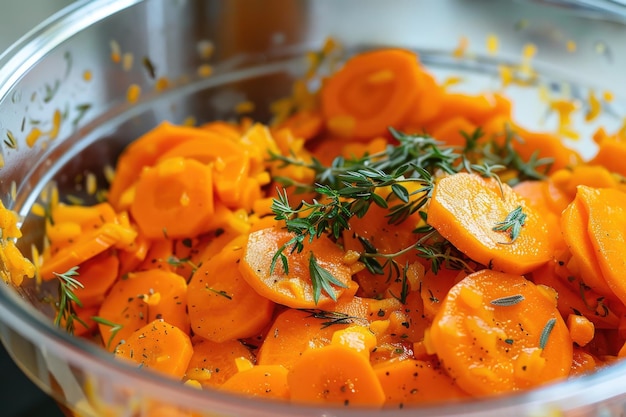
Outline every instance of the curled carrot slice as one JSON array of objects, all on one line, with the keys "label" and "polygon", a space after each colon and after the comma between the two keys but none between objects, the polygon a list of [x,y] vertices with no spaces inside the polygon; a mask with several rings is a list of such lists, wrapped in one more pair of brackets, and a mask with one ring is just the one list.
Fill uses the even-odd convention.
[{"label": "curled carrot slice", "polygon": [[385,134],[389,126],[398,126],[406,117],[418,95],[421,75],[418,61],[414,53],[398,49],[384,49],[357,55],[346,62],[345,66],[327,80],[321,91],[322,112],[328,123],[332,124],[335,119],[351,120],[350,133],[356,138],[366,139]]}]

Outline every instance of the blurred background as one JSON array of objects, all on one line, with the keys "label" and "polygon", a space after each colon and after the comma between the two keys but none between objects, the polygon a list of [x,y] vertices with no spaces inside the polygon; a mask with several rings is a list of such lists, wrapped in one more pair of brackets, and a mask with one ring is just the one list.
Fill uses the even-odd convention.
[{"label": "blurred background", "polygon": [[[0,410],[0,415],[4,417],[62,417],[63,415],[54,402],[29,381],[16,366],[6,352],[4,348],[0,343]],[[14,42],[36,25],[62,8],[70,4],[74,0],[0,0],[0,54]]]}]

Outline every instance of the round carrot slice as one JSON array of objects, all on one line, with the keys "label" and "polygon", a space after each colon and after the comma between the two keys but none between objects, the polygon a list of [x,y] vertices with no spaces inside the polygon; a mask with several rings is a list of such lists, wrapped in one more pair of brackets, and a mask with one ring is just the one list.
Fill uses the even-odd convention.
[{"label": "round carrot slice", "polygon": [[552,243],[545,220],[516,193],[506,184],[499,185],[493,180],[487,180],[475,174],[460,173],[441,178],[435,186],[428,210],[428,222],[443,236],[469,257],[492,269],[517,274],[523,274],[529,272],[550,260],[553,250]]},{"label": "round carrot slice", "polygon": [[[284,270],[284,264],[278,259],[272,271],[272,260],[281,247],[293,237],[292,233],[277,227],[270,227],[253,232],[249,235],[242,261],[239,266],[241,273],[248,283],[262,296],[279,304],[294,308],[321,308],[332,304],[348,288],[351,281],[351,269],[344,261],[344,252],[327,237],[322,236],[310,242],[306,238],[305,247],[300,253],[291,252],[291,247],[285,248],[288,272]],[[316,288],[320,289],[316,296]]]},{"label": "round carrot slice", "polygon": [[320,348],[307,350],[289,372],[287,378],[292,401],[304,403],[314,403],[337,404],[348,406],[381,406],[385,399],[385,395],[378,379],[367,358],[358,352],[348,347],[337,344],[332,344]]},{"label": "round carrot slice", "polygon": [[464,391],[474,395],[483,395],[513,391],[532,387],[568,376],[572,362],[572,341],[568,330],[556,307],[556,293],[546,287],[537,286],[523,277],[489,270],[483,270],[467,276],[451,289],[435,317],[427,339],[427,344],[443,362],[444,367]]},{"label": "round carrot slice", "polygon": [[350,125],[351,134],[355,138],[366,139],[385,134],[389,126],[397,126],[404,120],[419,92],[422,73],[416,55],[409,51],[397,49],[384,49],[357,55],[346,62],[344,67],[327,80],[321,91],[322,110],[328,125],[332,127],[335,120],[351,121],[341,124]]},{"label": "round carrot slice", "polygon": [[167,159],[153,167],[145,168],[138,180],[134,197],[130,210],[134,219],[145,236],[154,239],[166,237],[173,238],[186,238],[196,236],[206,231],[209,220],[214,211],[214,204],[212,178],[212,168],[195,160],[180,157]]}]

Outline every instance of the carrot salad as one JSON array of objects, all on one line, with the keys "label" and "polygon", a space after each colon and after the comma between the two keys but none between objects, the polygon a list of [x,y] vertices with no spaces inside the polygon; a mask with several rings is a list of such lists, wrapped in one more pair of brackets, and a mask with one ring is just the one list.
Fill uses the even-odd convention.
[{"label": "carrot salad", "polygon": [[323,80],[321,88],[267,126],[245,118],[237,123],[215,121],[194,128],[164,122],[130,144],[120,156],[105,202],[91,206],[52,204],[46,212],[46,244],[34,263],[16,262],[11,237],[20,237],[13,217],[2,211],[2,263],[21,278],[25,275],[60,283],[56,324],[79,336],[94,340],[120,360],[173,377],[189,385],[299,403],[395,408],[514,392],[592,372],[626,355],[626,261],[626,135],[597,131],[598,154],[588,161],[564,145],[559,134],[526,130],[511,118],[512,103],[503,93],[454,94],[422,65],[414,52],[400,49],[380,49],[355,55]]}]

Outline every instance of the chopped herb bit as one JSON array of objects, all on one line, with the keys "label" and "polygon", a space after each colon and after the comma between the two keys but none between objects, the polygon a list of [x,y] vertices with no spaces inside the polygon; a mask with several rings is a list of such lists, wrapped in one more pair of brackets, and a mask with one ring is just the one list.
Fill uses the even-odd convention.
[{"label": "chopped herb bit", "polygon": [[540,349],[545,349],[545,348],[547,344],[551,333],[556,323],[556,318],[552,318],[547,321],[547,322],[540,336],[539,345]]},{"label": "chopped herb bit", "polygon": [[60,86],[60,81],[56,79],[53,85],[47,84],[45,86],[45,94],[43,99],[44,103],[48,103],[53,100]]},{"label": "chopped herb bit", "polygon": [[317,305],[322,292],[323,290],[333,301],[337,300],[336,292],[330,284],[347,289],[347,285],[335,278],[330,272],[319,265],[312,251],[309,258],[309,270],[311,277],[311,281],[313,289],[314,301]]},{"label": "chopped herb bit", "polygon": [[91,104],[86,103],[84,104],[77,105],[75,109],[78,113],[72,122],[74,126],[78,125],[80,122],[84,117],[88,110],[90,110],[92,106]]},{"label": "chopped herb bit", "polygon": [[146,56],[144,56],[142,60],[143,65],[151,79],[155,79],[156,77],[156,71],[155,67],[150,59]]},{"label": "chopped herb bit", "polygon": [[11,131],[7,129],[6,134],[7,139],[3,140],[7,147],[8,147],[12,149],[16,149],[17,147],[17,142],[15,137]]},{"label": "chopped herb bit", "polygon": [[504,306],[506,307],[515,305],[519,303],[525,299],[523,295],[519,294],[508,296],[507,296],[495,299],[490,302],[493,305],[500,306]]},{"label": "chopped herb bit", "polygon": [[302,310],[311,314],[307,317],[312,317],[317,319],[326,320],[321,323],[322,325],[322,329],[338,324],[349,324],[360,321],[364,323],[368,323],[366,319],[349,315],[344,313],[339,312],[335,312],[313,309],[304,309]]},{"label": "chopped herb bit", "polygon": [[222,290],[217,290],[211,287],[206,287],[206,289],[212,292],[229,300],[231,300],[233,299],[232,295],[228,294],[226,291]]},{"label": "chopped herb bit", "polygon": [[91,318],[94,322],[110,327],[110,336],[107,342],[107,349],[109,349],[112,342],[118,333],[123,327],[123,325],[116,323],[99,316],[92,316]]},{"label": "chopped herb bit", "polygon": [[506,216],[505,220],[496,224],[492,230],[495,231],[507,232],[510,239],[509,243],[513,243],[519,236],[522,228],[525,224],[527,216],[522,210],[522,206],[518,206]]}]

